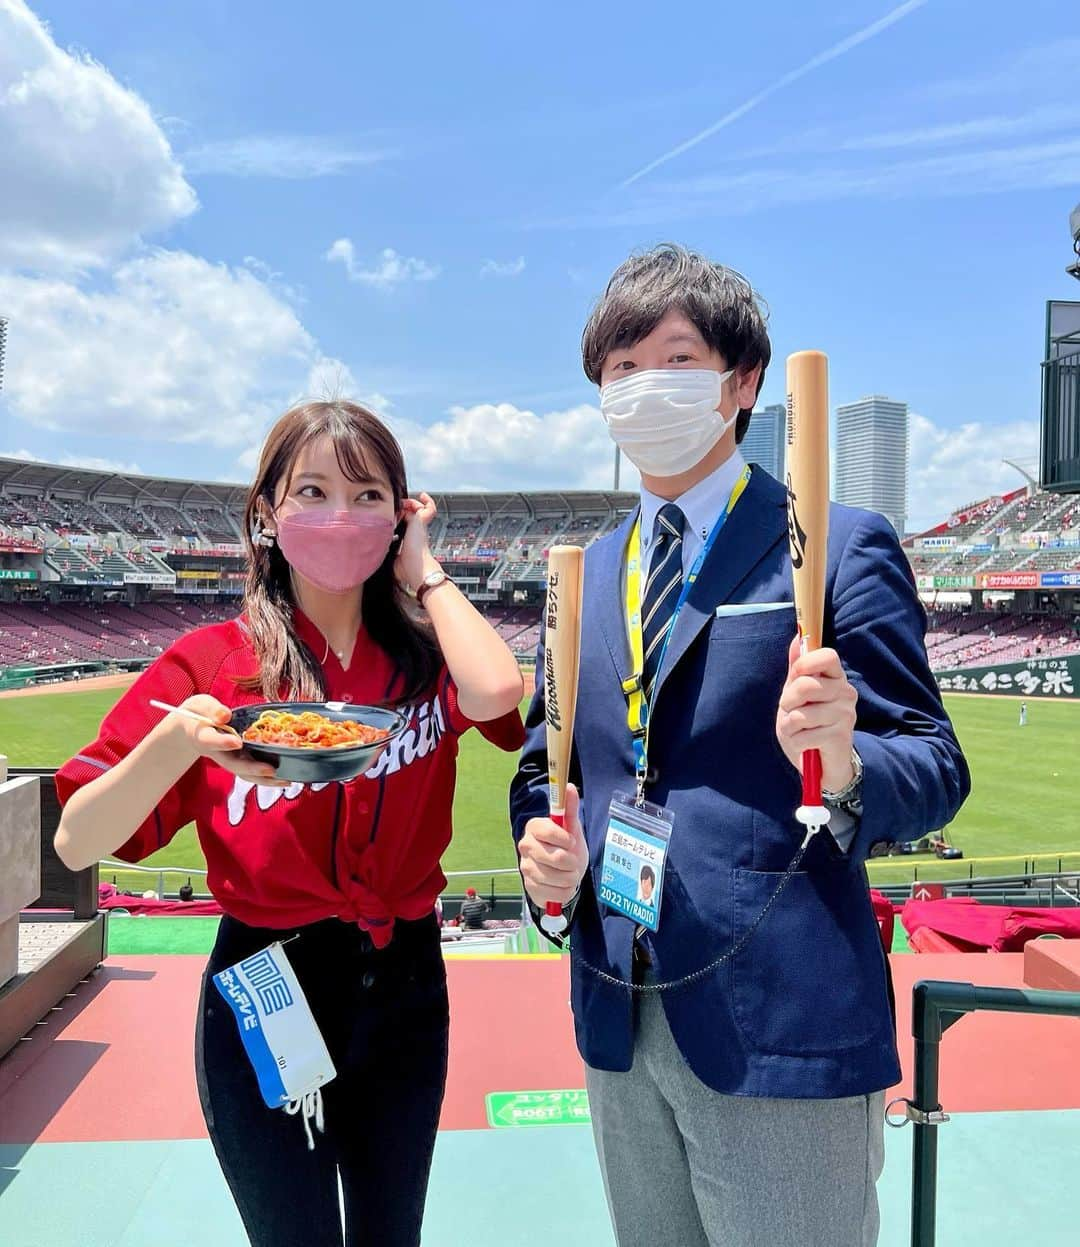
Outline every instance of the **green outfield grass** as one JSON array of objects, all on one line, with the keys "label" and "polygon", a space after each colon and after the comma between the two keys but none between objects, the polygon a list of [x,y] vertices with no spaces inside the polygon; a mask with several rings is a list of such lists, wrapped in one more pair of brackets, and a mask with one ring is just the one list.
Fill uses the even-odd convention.
[{"label": "green outfield grass", "polygon": [[[973,772],[973,794],[947,833],[964,850],[966,860],[953,864],[926,858],[883,859],[870,863],[874,882],[894,882],[911,878],[916,867],[920,878],[944,879],[968,875],[971,859],[1009,858],[1005,861],[976,861],[976,874],[1012,874],[1034,857],[1039,868],[1056,869],[1058,856],[1080,853],[1080,822],[1077,799],[1080,755],[1080,702],[1028,701],[1028,726],[1018,728],[1018,702],[991,697],[948,697],[946,701]],[[456,837],[444,860],[444,869],[478,871],[472,880],[454,880],[455,892],[470,882],[487,892],[492,880],[482,872],[516,865],[507,823],[506,793],[517,759],[490,747],[475,731],[462,739],[455,817]],[[57,766],[95,735],[101,718],[118,696],[116,691],[88,691],[0,700],[0,752],[5,752],[13,766]],[[188,828],[146,865],[201,867],[202,859],[193,829]],[[498,890],[517,891],[516,875],[496,882]],[[1066,868],[1080,868],[1080,855],[1065,861]],[[136,882],[132,876],[119,877],[122,887]],[[182,881],[171,875],[168,886],[173,889]]]}]

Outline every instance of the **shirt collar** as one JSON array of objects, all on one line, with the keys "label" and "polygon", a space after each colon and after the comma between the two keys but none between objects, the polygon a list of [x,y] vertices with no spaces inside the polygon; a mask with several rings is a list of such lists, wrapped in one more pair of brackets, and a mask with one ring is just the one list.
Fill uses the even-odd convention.
[{"label": "shirt collar", "polygon": [[[679,497],[673,500],[684,514],[688,530],[707,536],[717,521],[746,463],[737,448],[718,468]],[[642,486],[641,491],[641,529],[642,543],[645,548],[650,546],[659,509],[670,500],[660,498]]]}]

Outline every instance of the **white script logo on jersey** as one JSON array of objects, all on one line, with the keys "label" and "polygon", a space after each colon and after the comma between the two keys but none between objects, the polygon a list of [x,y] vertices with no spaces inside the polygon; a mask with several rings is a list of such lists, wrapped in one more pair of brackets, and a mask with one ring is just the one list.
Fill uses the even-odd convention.
[{"label": "white script logo on jersey", "polygon": [[[437,697],[410,711],[408,728],[393,740],[374,765],[364,774],[364,778],[375,779],[393,774],[435,750],[446,730],[442,707]],[[236,776],[227,804],[229,826],[238,826],[245,816],[248,796],[254,791],[256,807],[264,812],[272,808],[281,800],[294,800],[307,788],[314,793],[328,787],[329,783],[314,783],[309,785],[294,783],[285,788],[257,785]]]}]

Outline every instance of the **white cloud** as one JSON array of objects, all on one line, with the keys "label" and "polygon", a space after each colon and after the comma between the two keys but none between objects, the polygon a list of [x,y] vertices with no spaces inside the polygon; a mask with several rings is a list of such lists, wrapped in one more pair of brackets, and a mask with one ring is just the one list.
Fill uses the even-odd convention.
[{"label": "white cloud", "polygon": [[519,256],[515,261],[501,262],[490,259],[485,261],[480,270],[481,276],[489,275],[499,277],[513,278],[518,276],[524,271],[526,264],[524,256]]},{"label": "white cloud", "polygon": [[341,262],[350,281],[372,286],[386,291],[409,281],[425,282],[435,279],[440,273],[440,267],[418,258],[401,256],[391,248],[384,248],[379,254],[374,268],[364,270],[357,261],[354,245],[349,238],[335,240],[325,255],[326,261]]},{"label": "white cloud", "polygon": [[315,400],[328,400],[353,397],[357,388],[356,381],[347,365],[336,359],[320,355],[312,364],[309,370],[306,387],[306,394]]},{"label": "white cloud", "polygon": [[3,193],[0,197],[0,264],[40,268],[86,267],[101,264],[125,250],[142,235],[162,230],[193,212],[198,203],[162,131],[144,100],[117,82],[104,67],[85,56],[77,56],[59,48],[44,25],[21,0],[0,0],[0,150],[3,162]]},{"label": "white cloud", "polygon": [[183,167],[189,174],[272,178],[294,180],[337,175],[354,168],[377,163],[387,158],[388,153],[378,150],[361,150],[326,138],[266,135],[211,142],[189,149],[182,154]]},{"label": "white cloud", "polygon": [[[342,398],[363,404],[384,419],[393,407],[392,400],[380,392],[361,393],[350,369],[341,361],[320,355],[311,366],[304,392],[293,396],[289,403],[295,403],[304,399],[327,400]],[[259,461],[262,445],[261,439],[238,456],[236,462],[238,467],[248,474],[253,473]]]},{"label": "white cloud", "polygon": [[312,383],[314,370],[332,368],[290,306],[246,268],[230,268],[181,252],[159,251],[121,264],[104,288],[92,290],[63,279],[34,279],[0,273],[0,304],[10,317],[6,397],[12,414],[40,428],[226,446],[250,445],[285,404]]},{"label": "white cloud", "polygon": [[1008,492],[1024,483],[1016,469],[1002,462],[1006,457],[1026,464],[1037,457],[1039,446],[1039,423],[1034,419],[994,423],[971,421],[955,428],[943,429],[919,414],[912,413],[909,422],[910,441],[908,531],[921,531],[944,521],[952,511],[972,501]]},{"label": "white cloud", "polygon": [[64,453],[45,459],[27,450],[0,452],[0,456],[11,459],[17,459],[30,462],[54,464],[122,474],[145,475],[136,463],[125,463],[105,458]]},{"label": "white cloud", "polygon": [[[413,422],[390,420],[391,427],[403,446],[412,489],[476,489],[493,490],[611,488],[615,450],[598,409],[588,404],[541,414],[503,402],[451,407],[445,417],[425,427]],[[636,488],[637,475],[624,459],[622,486]]]}]

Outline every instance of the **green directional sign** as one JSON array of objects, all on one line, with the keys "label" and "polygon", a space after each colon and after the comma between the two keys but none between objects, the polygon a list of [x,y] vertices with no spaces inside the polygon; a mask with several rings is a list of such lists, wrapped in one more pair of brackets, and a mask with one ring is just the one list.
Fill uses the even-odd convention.
[{"label": "green directional sign", "polygon": [[587,1124],[591,1121],[587,1092],[582,1090],[562,1090],[489,1093],[486,1098],[488,1124],[495,1128],[580,1124]]}]

